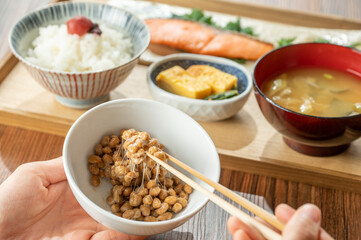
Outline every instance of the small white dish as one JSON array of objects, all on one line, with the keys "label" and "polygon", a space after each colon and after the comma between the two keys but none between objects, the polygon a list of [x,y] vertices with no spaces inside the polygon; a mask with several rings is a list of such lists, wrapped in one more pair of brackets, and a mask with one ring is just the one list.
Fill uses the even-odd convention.
[{"label": "small white dish", "polygon": [[[95,107],[84,114],[75,122],[69,131],[64,142],[63,153],[64,168],[71,189],[75,197],[86,212],[97,221],[108,227],[124,233],[136,235],[152,235],[169,231],[181,225],[203,208],[209,200],[196,190],[190,195],[188,206],[170,220],[159,222],[143,222],[126,219],[113,214],[105,199],[108,195],[112,185],[103,179],[99,187],[93,187],[90,183],[90,175],[87,165],[87,158],[93,153],[95,145],[99,142],[104,135],[119,134],[122,129],[134,128],[134,129],[148,132],[151,136],[156,138],[164,145],[167,152],[212,180],[218,182],[220,174],[220,163],[217,151],[211,139],[206,132],[199,124],[186,114],[168,105],[151,100],[139,99],[123,99],[108,102]],[[185,174],[212,192],[213,188],[207,185],[195,177],[187,173]]]},{"label": "small white dish", "polygon": [[[188,114],[196,120],[203,121],[213,121],[226,119],[235,115],[243,106],[247,100],[252,88],[252,81],[249,73],[243,66],[233,61],[228,59],[210,56],[184,53],[168,55],[167,56],[158,61],[154,62],[148,69],[147,76],[148,86],[153,99],[168,104],[177,108]],[[177,95],[166,91],[157,86],[156,81],[156,76],[162,71],[172,67],[178,65],[186,69],[190,66],[197,64],[209,65],[238,77],[237,85],[238,95],[228,99],[211,101],[200,99],[193,99]]]}]

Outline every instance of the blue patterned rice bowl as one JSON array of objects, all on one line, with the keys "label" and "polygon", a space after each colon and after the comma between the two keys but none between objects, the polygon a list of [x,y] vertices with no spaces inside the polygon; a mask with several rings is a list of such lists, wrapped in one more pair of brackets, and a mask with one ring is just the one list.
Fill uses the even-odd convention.
[{"label": "blue patterned rice bowl", "polygon": [[[108,99],[109,93],[112,90],[125,80],[137,63],[141,54],[145,51],[149,44],[150,40],[150,33],[145,23],[133,14],[123,9],[103,4],[79,2],[76,3],[70,2],[55,4],[42,8],[31,13],[19,20],[11,30],[9,38],[10,47],[16,57],[23,62],[35,80],[48,90],[54,94],[56,99],[62,104],[74,108],[88,108],[93,106]],[[133,45],[133,54],[130,60],[122,64],[112,68],[85,72],[64,72],[47,69],[33,64],[26,59],[25,56],[33,41],[39,34],[39,28],[51,25],[56,25],[65,24],[67,20],[79,15],[85,16],[94,22],[106,25],[124,32],[130,39]]]}]

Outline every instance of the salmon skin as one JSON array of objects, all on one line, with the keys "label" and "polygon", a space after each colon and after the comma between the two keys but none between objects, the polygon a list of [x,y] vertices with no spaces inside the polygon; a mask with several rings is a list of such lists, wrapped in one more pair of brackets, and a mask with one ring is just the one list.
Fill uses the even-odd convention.
[{"label": "salmon skin", "polygon": [[222,31],[199,23],[186,20],[176,19],[147,19],[145,21],[150,30],[151,36],[151,43],[166,45],[175,48],[193,53],[223,57],[228,58],[239,59],[256,60],[266,53],[273,49],[273,45],[269,43],[263,42],[239,33],[228,31]]}]

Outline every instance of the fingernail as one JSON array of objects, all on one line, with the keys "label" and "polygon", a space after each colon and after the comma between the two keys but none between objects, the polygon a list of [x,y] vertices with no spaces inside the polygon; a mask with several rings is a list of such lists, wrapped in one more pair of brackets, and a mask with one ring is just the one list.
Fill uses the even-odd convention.
[{"label": "fingernail", "polygon": [[317,223],[321,221],[321,217],[320,210],[315,206],[311,204],[307,204],[303,206],[299,209],[299,211],[298,215],[303,217],[306,218],[310,219],[316,223]]}]

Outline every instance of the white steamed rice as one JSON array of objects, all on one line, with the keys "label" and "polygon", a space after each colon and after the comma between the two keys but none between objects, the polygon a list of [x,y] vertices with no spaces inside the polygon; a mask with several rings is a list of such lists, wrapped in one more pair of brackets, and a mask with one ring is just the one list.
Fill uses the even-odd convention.
[{"label": "white steamed rice", "polygon": [[88,33],[82,36],[68,34],[66,25],[64,24],[59,26],[55,25],[44,27],[39,29],[39,36],[32,42],[32,46],[28,51],[25,58],[32,63],[38,66],[56,71],[73,72],[80,72],[102,70],[108,69],[129,61],[132,57],[133,49],[133,45],[129,37],[125,36],[122,32],[112,29],[104,25],[99,25],[102,32],[101,36],[94,34]]}]

